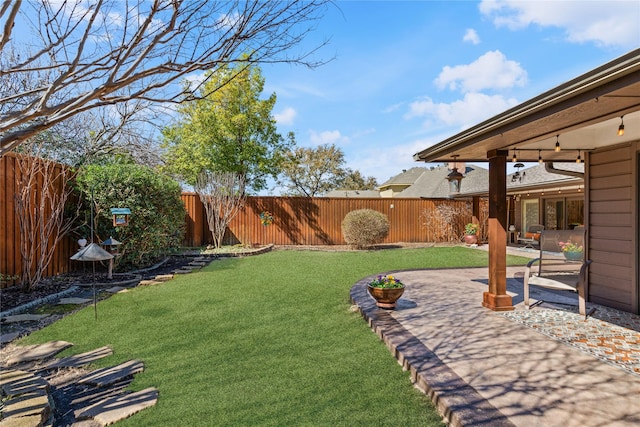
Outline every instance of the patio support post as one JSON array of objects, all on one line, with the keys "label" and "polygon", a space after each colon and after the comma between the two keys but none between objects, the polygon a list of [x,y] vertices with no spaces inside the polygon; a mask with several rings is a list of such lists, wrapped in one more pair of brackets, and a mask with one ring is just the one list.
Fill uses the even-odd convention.
[{"label": "patio support post", "polygon": [[473,196],[472,199],[472,222],[476,224],[480,224],[480,197],[478,196]]},{"label": "patio support post", "polygon": [[489,213],[488,226],[489,248],[489,290],[483,294],[483,306],[495,311],[508,311],[514,309],[511,296],[506,294],[506,241],[507,217],[506,194],[506,162],[509,151],[501,150],[493,150],[486,153],[489,160]]}]

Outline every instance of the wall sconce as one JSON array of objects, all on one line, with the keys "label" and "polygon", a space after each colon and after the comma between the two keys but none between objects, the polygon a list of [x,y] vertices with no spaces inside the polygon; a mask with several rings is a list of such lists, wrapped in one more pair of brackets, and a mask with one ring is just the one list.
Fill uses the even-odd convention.
[{"label": "wall sconce", "polygon": [[624,129],[623,116],[621,116],[621,124],[619,126],[617,133],[618,136],[623,136],[624,134]]},{"label": "wall sconce", "polygon": [[561,148],[559,142],[559,133],[556,137],[555,152],[560,152],[561,150]]}]

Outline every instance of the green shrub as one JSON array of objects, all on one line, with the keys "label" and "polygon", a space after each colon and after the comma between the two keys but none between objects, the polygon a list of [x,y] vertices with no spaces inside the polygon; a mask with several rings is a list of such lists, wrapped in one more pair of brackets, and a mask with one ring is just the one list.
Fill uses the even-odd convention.
[{"label": "green shrub", "polygon": [[[120,255],[116,260],[117,265],[121,266],[141,267],[149,265],[180,247],[183,238],[186,212],[181,197],[181,188],[177,182],[156,172],[150,168],[134,164],[109,164],[107,165],[90,165],[80,170],[77,180],[85,201],[87,224],[90,217],[89,212],[90,200],[94,199],[96,222],[94,232],[97,240],[103,241],[111,236],[123,244],[118,247]],[[114,227],[110,208],[130,208],[131,214],[128,226]],[[89,239],[89,225],[84,229],[85,237]]]},{"label": "green shrub", "polygon": [[361,209],[349,212],[345,217],[342,223],[342,230],[345,241],[350,245],[360,249],[380,242],[388,235],[389,229],[389,221],[385,215],[377,211],[370,209]]}]

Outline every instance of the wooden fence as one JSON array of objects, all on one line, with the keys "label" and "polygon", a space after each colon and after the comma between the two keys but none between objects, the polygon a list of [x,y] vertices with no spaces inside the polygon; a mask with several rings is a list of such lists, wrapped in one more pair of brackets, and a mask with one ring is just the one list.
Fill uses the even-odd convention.
[{"label": "wooden fence", "polygon": [[[0,274],[10,276],[22,274],[22,261],[20,249],[20,229],[17,215],[26,215],[26,212],[16,213],[15,208],[16,203],[15,196],[18,192],[18,180],[20,172],[20,166],[19,155],[12,153],[6,153],[0,159]],[[69,271],[72,265],[70,257],[75,251],[78,245],[70,238],[64,238],[56,247],[51,261],[43,276],[50,276],[59,274]],[[38,179],[31,191],[35,193],[41,191],[42,182]],[[15,281],[9,281],[0,284],[0,288],[10,285]],[[62,168],[62,165],[56,165],[55,168]]]},{"label": "wooden fence", "polygon": [[[468,201],[452,200],[371,198],[317,198],[295,197],[248,197],[245,208],[233,219],[225,236],[225,244],[241,243],[247,245],[272,244],[281,245],[340,245],[345,244],[340,226],[346,214],[352,210],[368,208],[378,211],[386,215],[390,222],[390,233],[383,243],[410,242],[432,242],[459,241],[464,225],[472,220],[472,203]],[[187,211],[187,221],[185,245],[197,247],[212,243],[211,233],[208,228],[205,209],[196,193],[183,193],[182,197]],[[260,213],[269,211],[275,219],[271,225],[263,226],[260,220]],[[481,211],[486,211],[486,200],[481,201]]]},{"label": "wooden fence", "polygon": [[[352,210],[370,208],[385,214],[390,219],[390,232],[384,243],[458,241],[465,223],[472,221],[472,203],[468,201],[454,200],[398,199],[382,198],[368,199],[348,198],[263,197],[249,197],[245,207],[231,223],[225,237],[225,244],[238,244],[255,245],[272,243],[278,245],[338,245],[345,244],[340,226],[346,214]],[[15,211],[15,195],[18,191],[16,178],[20,172],[18,154],[8,153],[0,158],[0,274],[13,276],[21,274],[20,234],[18,215],[24,215]],[[204,207],[197,195],[193,193],[185,193],[181,196],[187,210],[185,246],[199,247],[213,242],[208,226]],[[52,261],[44,276],[58,275],[78,267],[70,258],[77,250],[76,237],[69,236],[57,245]],[[260,221],[260,214],[268,210],[274,218],[273,224],[264,227]],[[480,202],[480,212],[487,212],[487,201],[483,198]],[[5,286],[13,284],[10,280],[0,286]],[[37,183],[33,192],[40,191]],[[482,216],[479,223],[484,224]]]}]

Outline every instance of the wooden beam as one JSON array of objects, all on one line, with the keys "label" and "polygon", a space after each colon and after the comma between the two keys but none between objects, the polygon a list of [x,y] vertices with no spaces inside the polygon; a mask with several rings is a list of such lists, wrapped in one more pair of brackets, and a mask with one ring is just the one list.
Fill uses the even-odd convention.
[{"label": "wooden beam", "polygon": [[506,245],[507,215],[506,192],[506,163],[508,152],[500,150],[494,150],[487,153],[489,160],[489,220],[488,227],[489,249],[489,290],[483,294],[483,306],[495,311],[504,311],[513,310],[512,298],[506,292]]}]

